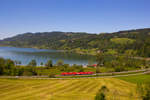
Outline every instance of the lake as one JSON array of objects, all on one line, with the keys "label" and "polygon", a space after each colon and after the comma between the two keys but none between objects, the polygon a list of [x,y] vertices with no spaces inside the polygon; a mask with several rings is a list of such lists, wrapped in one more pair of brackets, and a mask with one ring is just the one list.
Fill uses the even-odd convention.
[{"label": "lake", "polygon": [[21,61],[22,65],[26,65],[34,58],[39,66],[42,61],[44,64],[48,61],[47,60],[51,59],[53,62],[53,64],[57,64],[55,63],[59,60],[63,60],[65,64],[70,64],[70,65],[74,64],[81,65],[85,65],[89,63],[89,62],[91,63],[95,63],[96,59],[95,60],[95,56],[87,55],[82,55],[75,53],[66,53],[61,50],[54,50],[42,49],[26,48],[7,47],[0,47],[0,57],[2,57],[8,59],[16,60],[17,61]]}]

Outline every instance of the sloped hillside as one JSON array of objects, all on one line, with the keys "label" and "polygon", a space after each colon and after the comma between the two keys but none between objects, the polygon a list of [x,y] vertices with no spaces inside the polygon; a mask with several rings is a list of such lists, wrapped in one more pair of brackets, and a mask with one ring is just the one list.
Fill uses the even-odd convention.
[{"label": "sloped hillside", "polygon": [[27,33],[18,35],[11,38],[3,39],[5,40],[0,41],[0,46],[6,46],[25,47],[37,48],[52,49],[57,49],[66,50],[77,51],[85,53],[93,53],[90,51],[92,51],[96,52],[100,50],[104,52],[111,51],[109,50],[114,50],[118,53],[124,53],[129,50],[131,51],[131,50],[135,52],[137,56],[139,56],[150,57],[150,29],[148,28],[146,29],[142,29],[132,30],[122,31],[111,33],[94,34],[84,33],[63,32],[51,32],[31,33]]}]

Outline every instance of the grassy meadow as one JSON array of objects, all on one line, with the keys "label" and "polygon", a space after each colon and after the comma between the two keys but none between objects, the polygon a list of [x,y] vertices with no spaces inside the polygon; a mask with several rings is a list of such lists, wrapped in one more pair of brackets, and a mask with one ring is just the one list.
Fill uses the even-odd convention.
[{"label": "grassy meadow", "polygon": [[140,83],[150,83],[150,74],[145,74],[143,75],[135,75],[131,76],[119,77],[116,78],[129,82],[137,84]]},{"label": "grassy meadow", "polygon": [[110,100],[132,100],[138,100],[138,94],[136,94],[136,88],[135,84],[131,83],[115,78],[96,78],[90,79],[86,78],[84,79],[0,79],[0,96],[1,100],[94,100],[94,98],[99,88],[104,85],[109,89],[109,91],[107,95],[107,99]]}]

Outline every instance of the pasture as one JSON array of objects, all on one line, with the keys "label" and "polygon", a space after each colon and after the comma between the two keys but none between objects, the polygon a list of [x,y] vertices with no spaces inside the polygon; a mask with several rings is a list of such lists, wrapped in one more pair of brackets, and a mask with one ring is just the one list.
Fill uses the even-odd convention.
[{"label": "pasture", "polygon": [[137,93],[136,95],[136,88],[135,84],[130,83],[116,78],[87,78],[83,79],[0,79],[0,99],[3,100],[94,100],[94,98],[97,92],[101,86],[106,85],[109,90],[107,97],[108,100],[139,100],[138,95]]},{"label": "pasture", "polygon": [[145,74],[141,75],[137,75],[129,76],[117,77],[119,79],[129,82],[137,84],[140,83],[150,83],[150,74]]}]

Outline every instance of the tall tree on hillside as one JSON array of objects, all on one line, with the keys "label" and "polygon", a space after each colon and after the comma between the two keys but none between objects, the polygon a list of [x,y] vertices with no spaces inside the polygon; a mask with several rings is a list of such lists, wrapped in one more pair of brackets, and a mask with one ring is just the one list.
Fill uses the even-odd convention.
[{"label": "tall tree on hillside", "polygon": [[0,75],[2,75],[4,71],[5,60],[2,58],[0,58]]},{"label": "tall tree on hillside", "polygon": [[96,58],[98,66],[102,66],[103,65],[105,60],[104,61],[104,56],[105,56],[103,52],[99,52],[97,55],[97,58]]},{"label": "tall tree on hillside", "polygon": [[48,60],[46,64],[45,63],[46,68],[50,68],[54,66],[53,65],[52,60]]},{"label": "tall tree on hillside", "polygon": [[5,59],[5,67],[8,69],[10,69],[15,66],[14,60],[13,62],[11,59],[7,59],[6,61]]},{"label": "tall tree on hillside", "polygon": [[43,62],[41,62],[40,65],[43,66]]},{"label": "tall tree on hillside", "polygon": [[32,59],[29,63],[28,65],[30,66],[34,66],[33,67],[37,65],[36,60],[34,59]]}]

